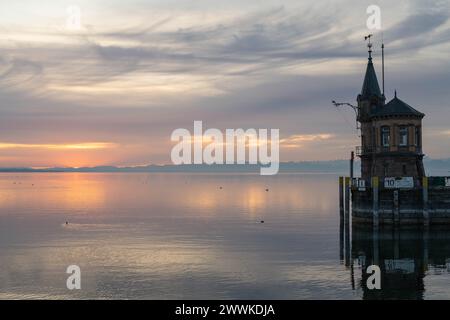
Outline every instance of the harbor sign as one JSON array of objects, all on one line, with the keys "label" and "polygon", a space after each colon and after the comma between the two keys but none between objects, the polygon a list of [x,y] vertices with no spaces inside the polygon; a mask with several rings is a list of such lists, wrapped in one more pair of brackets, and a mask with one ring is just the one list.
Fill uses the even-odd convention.
[{"label": "harbor sign", "polygon": [[414,181],[413,177],[386,177],[384,181],[384,187],[387,189],[409,189],[414,188]]}]

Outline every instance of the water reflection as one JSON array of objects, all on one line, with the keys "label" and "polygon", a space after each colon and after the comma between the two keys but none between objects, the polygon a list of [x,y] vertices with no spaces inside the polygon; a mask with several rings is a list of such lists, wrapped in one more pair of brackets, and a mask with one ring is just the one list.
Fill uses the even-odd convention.
[{"label": "water reflection", "polygon": [[[347,286],[347,273],[342,269],[336,256],[339,245],[336,241],[339,217],[334,211],[337,198],[334,175],[282,174],[275,176],[264,176],[244,174],[112,174],[90,173],[8,174],[0,174],[0,298],[42,298],[189,299],[311,299],[356,298]],[[82,270],[82,290],[74,292],[66,289],[66,267],[72,264],[79,265]]]},{"label": "water reflection", "polygon": [[[428,228],[420,226],[404,226],[400,227],[384,226],[377,231],[370,225],[353,225],[351,229],[351,242],[344,244],[345,248],[340,249],[351,254],[351,259],[345,262],[351,274],[352,283],[357,283],[357,290],[362,290],[362,299],[422,299],[426,298],[428,278],[430,286],[440,282],[444,289],[448,280],[450,261],[450,227],[442,227],[433,226]],[[381,290],[369,290],[366,285],[369,275],[366,271],[369,265],[379,265],[381,272]],[[435,277],[443,277],[436,282]],[[345,231],[345,227],[341,227],[341,232]],[[438,291],[436,287],[432,289]]]},{"label": "water reflection", "polygon": [[[450,274],[445,268],[450,249],[449,232],[432,230],[425,233],[420,230],[382,231],[374,235],[371,230],[351,225],[348,212],[339,216],[336,177],[332,175],[290,174],[267,176],[239,174],[0,174],[0,298],[47,298],[182,299],[361,299],[398,297],[411,298],[450,298]],[[375,292],[363,289],[366,277],[362,270],[376,258],[383,271],[383,291]],[[66,267],[75,263],[83,269],[82,291],[74,292],[66,289]],[[398,291],[398,279],[407,286]]]}]

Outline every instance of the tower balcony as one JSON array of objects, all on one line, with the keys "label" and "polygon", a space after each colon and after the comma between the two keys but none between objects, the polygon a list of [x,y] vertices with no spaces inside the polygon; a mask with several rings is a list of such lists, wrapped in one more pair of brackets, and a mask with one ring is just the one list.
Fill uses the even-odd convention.
[{"label": "tower balcony", "polygon": [[360,157],[365,156],[376,154],[387,153],[395,154],[396,153],[411,153],[421,155],[422,153],[422,147],[415,145],[393,145],[389,146],[356,146],[356,155]]}]

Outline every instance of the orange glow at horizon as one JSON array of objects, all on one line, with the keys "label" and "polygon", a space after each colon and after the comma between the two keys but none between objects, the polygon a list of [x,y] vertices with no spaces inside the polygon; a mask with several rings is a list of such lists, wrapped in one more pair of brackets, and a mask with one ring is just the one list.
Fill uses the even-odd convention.
[{"label": "orange glow at horizon", "polygon": [[0,142],[0,149],[7,149],[28,148],[51,149],[79,149],[83,150],[94,149],[101,149],[112,148],[118,145],[114,143],[104,142],[89,142],[85,143],[63,144],[37,144],[15,143],[4,143]]},{"label": "orange glow at horizon", "polygon": [[108,165],[120,160],[123,156],[122,146],[117,143],[109,142],[89,142],[67,143],[24,143],[0,142],[0,149],[2,153],[1,159],[5,166],[21,166],[37,168],[42,168],[58,166],[65,167],[86,167],[102,165]]}]

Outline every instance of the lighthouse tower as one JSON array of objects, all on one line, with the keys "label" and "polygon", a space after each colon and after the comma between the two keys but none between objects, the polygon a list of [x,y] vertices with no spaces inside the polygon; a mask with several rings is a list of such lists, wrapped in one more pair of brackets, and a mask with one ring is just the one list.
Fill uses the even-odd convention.
[{"label": "lighthouse tower", "polygon": [[422,142],[422,120],[425,115],[398,98],[397,93],[393,99],[386,104],[384,93],[380,89],[372,60],[372,46],[369,38],[369,54],[367,67],[361,92],[357,97],[358,107],[358,120],[361,126],[361,146],[357,148],[357,154],[361,159],[361,177],[366,180],[372,177],[412,177],[417,179],[422,178],[425,174],[423,163]]}]

